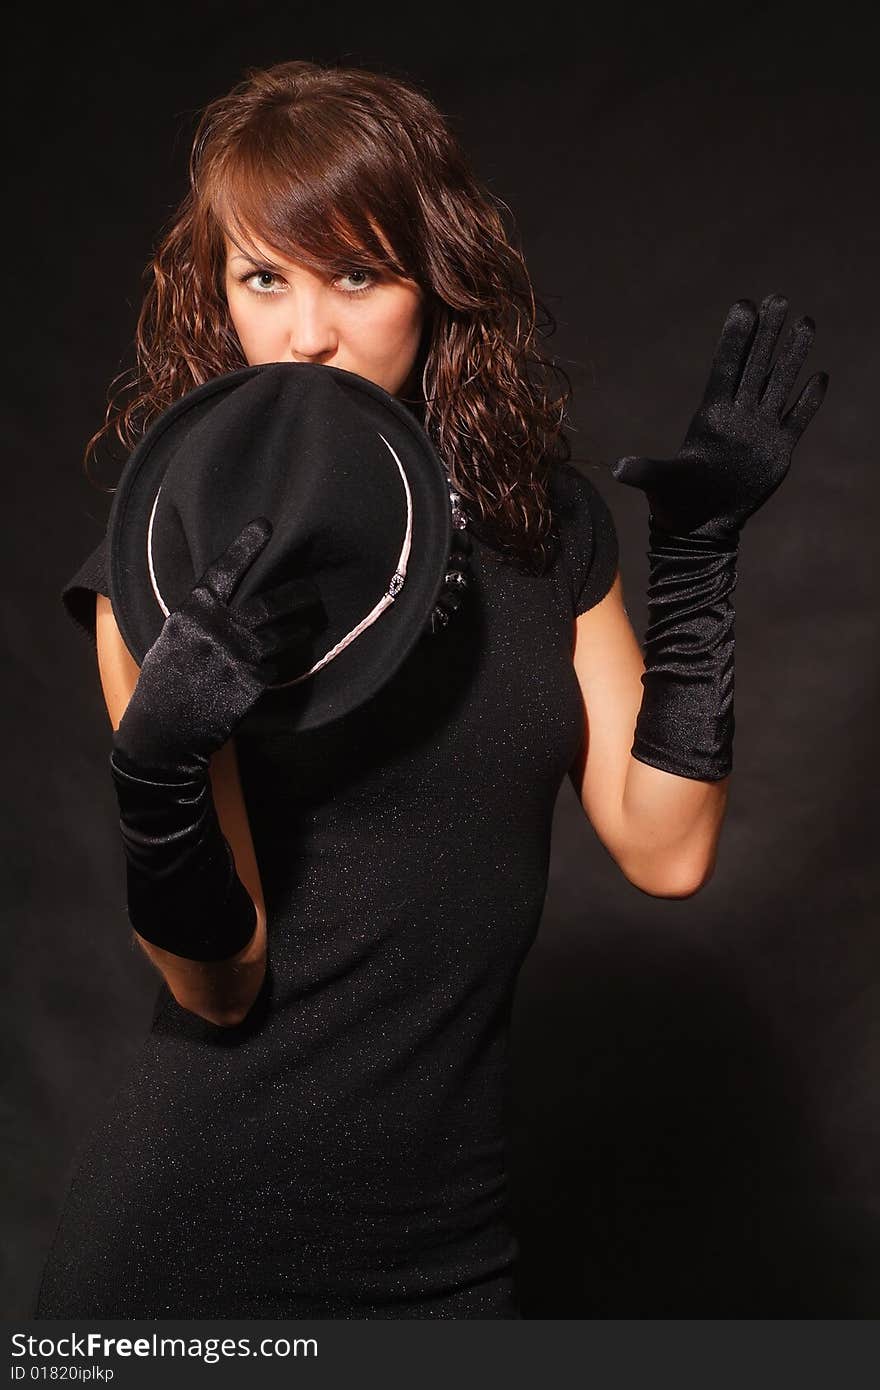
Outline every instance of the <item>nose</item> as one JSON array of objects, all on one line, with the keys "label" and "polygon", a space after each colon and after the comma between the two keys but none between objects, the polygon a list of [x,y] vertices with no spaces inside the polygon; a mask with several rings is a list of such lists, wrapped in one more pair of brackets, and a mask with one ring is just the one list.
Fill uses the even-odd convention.
[{"label": "nose", "polygon": [[289,350],[294,361],[322,361],[326,358],[334,356],[338,347],[338,334],[335,326],[331,303],[323,286],[300,286],[290,296]]}]

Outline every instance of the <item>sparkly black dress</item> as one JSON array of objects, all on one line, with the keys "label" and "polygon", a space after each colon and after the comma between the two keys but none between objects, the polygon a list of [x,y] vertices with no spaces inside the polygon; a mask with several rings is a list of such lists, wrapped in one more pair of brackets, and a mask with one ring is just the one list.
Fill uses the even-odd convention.
[{"label": "sparkly black dress", "polygon": [[[292,736],[285,723],[283,690],[267,695],[236,735],[244,794],[264,891],[269,931],[269,971],[261,994],[243,1025],[221,1029],[182,1009],[164,985],[144,1045],[72,1164],[71,1179],[34,1308],[38,1318],[517,1318],[513,1273],[518,1247],[507,1204],[503,1123],[509,1018],[519,969],[535,938],[545,900],[552,816],[558,791],[581,745],[584,711],[572,662],[573,618],[606,595],[618,566],[615,526],[601,495],[572,465],[556,465],[552,495],[563,548],[552,570],[539,578],[522,575],[473,538],[472,577],[464,603],[445,629],[423,637],[396,676],[369,703],[323,730]],[[64,590],[69,613],[92,631],[95,590],[106,592],[101,545]]]}]

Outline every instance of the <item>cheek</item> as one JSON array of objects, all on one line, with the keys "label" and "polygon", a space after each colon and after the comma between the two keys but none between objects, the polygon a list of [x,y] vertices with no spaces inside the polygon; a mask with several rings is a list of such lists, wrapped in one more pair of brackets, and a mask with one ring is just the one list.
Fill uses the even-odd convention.
[{"label": "cheek", "polygon": [[282,316],[271,313],[269,306],[255,301],[256,297],[234,285],[227,292],[227,305],[230,321],[247,356],[271,354],[275,350],[283,325]]},{"label": "cheek", "polygon": [[234,290],[227,290],[226,301],[230,320],[240,339],[246,335],[248,326],[248,316],[241,302],[240,297]]},{"label": "cheek", "polygon": [[366,317],[361,326],[361,342],[365,348],[375,353],[378,348],[381,355],[388,358],[413,351],[418,345],[421,334],[423,316],[420,306],[407,296],[403,301],[391,301],[378,305],[374,313]]},{"label": "cheek", "polygon": [[264,329],[268,318],[265,314],[261,316],[257,311],[260,306],[256,306],[249,300],[245,299],[239,296],[232,296],[229,302],[230,315],[241,340],[258,336],[260,329],[261,317]]}]

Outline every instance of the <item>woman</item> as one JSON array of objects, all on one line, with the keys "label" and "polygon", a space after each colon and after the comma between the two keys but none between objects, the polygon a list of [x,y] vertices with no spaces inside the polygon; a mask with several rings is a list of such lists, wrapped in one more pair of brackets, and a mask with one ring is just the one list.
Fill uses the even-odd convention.
[{"label": "woman", "polygon": [[[349,369],[398,396],[423,422],[466,505],[473,536],[473,595],[441,641],[424,640],[379,695],[334,725],[287,741],[240,726],[210,761],[210,789],[238,879],[253,908],[255,929],[243,947],[223,961],[194,960],[138,939],[165,982],[149,1038],[78,1160],[37,1299],[37,1317],[516,1317],[515,1237],[508,1221],[503,1116],[507,1029],[517,973],[535,937],[545,896],[553,806],[567,772],[595,831],[628,880],[652,896],[693,895],[711,874],[725,808],[733,736],[733,592],[739,528],[785,476],[794,442],[820,403],[827,378],[815,376],[786,417],[781,411],[813,336],[809,319],[795,325],[772,371],[768,363],[787,308],[779,297],[732,306],[704,400],[675,461],[621,460],[616,476],[645,490],[652,510],[647,666],[624,609],[613,520],[598,491],[568,463],[563,396],[547,388],[550,365],[535,348],[536,299],[492,197],[479,183],[435,107],[411,86],[377,74],[294,61],[255,73],[207,109],[194,139],[190,190],[157,250],[138,332],[139,371],[132,400],[116,411],[117,434],[130,445],[146,421],[199,383],[248,364],[299,360]],[[100,546],[64,592],[70,613],[93,635],[115,740],[141,701],[140,675],[113,621]]]}]

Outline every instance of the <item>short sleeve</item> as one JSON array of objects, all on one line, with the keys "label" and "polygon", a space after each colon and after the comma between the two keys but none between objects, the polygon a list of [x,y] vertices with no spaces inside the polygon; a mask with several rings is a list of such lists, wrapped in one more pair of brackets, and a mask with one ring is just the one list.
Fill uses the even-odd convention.
[{"label": "short sleeve", "polygon": [[96,594],[100,593],[109,597],[109,585],[107,575],[107,540],[105,536],[62,589],[61,597],[65,610],[71,619],[92,641],[96,643]]},{"label": "short sleeve", "polygon": [[606,501],[593,482],[569,463],[556,463],[557,515],[562,546],[562,557],[569,585],[573,616],[578,616],[598,604],[607,594],[613,583],[619,564],[619,542],[613,515]]}]

